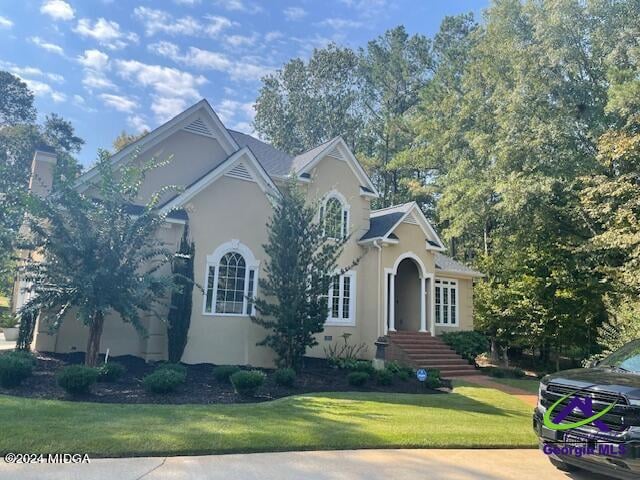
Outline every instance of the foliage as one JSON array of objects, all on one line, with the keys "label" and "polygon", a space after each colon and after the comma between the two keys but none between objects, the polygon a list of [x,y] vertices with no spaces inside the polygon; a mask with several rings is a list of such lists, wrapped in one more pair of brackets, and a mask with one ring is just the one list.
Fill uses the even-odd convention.
[{"label": "foliage", "polygon": [[31,196],[29,200],[28,232],[23,239],[21,248],[32,251],[43,250],[47,253],[42,260],[31,256],[20,271],[21,278],[28,284],[33,295],[23,308],[23,312],[51,311],[51,328],[57,330],[71,308],[76,308],[78,317],[89,329],[85,360],[86,364],[92,366],[97,364],[100,343],[105,317],[113,311],[125,322],[131,323],[139,332],[144,333],[141,314],[160,316],[159,307],[165,307],[167,293],[173,288],[174,275],[159,273],[160,269],[171,260],[172,254],[154,234],[164,222],[166,214],[161,214],[155,209],[164,190],[153,195],[136,215],[131,215],[131,206],[139,201],[138,192],[147,172],[159,164],[154,160],[141,167],[135,166],[135,162],[114,172],[107,152],[100,151],[97,167],[99,175],[97,199],[78,192],[72,179],[59,177],[56,192],[46,198]]},{"label": "foliage", "polygon": [[424,383],[427,388],[432,389],[436,389],[441,387],[442,386],[442,382],[440,378],[441,377],[429,376],[428,376]]},{"label": "foliage", "polygon": [[232,384],[236,392],[240,395],[250,397],[254,397],[258,389],[264,382],[265,378],[265,374],[258,370],[253,370],[249,371],[239,371],[231,375],[230,378]]},{"label": "foliage", "polygon": [[174,371],[186,377],[187,373],[187,369],[186,366],[180,363],[163,362],[158,364],[157,370],[169,370]]},{"label": "foliage", "polygon": [[519,368],[511,368],[489,367],[488,372],[489,376],[497,378],[508,378],[521,379],[526,377],[526,372]]},{"label": "foliage", "polygon": [[458,332],[445,332],[440,337],[444,343],[448,345],[458,354],[469,361],[474,362],[477,356],[487,351],[489,346],[488,341],[485,335],[476,331],[462,331]]},{"label": "foliage", "polygon": [[15,315],[8,311],[0,311],[0,328],[10,328],[14,327],[18,325],[18,321]]},{"label": "foliage", "polygon": [[637,300],[624,297],[622,301],[615,305],[610,299],[608,303],[609,316],[608,320],[598,329],[598,336],[597,341],[602,351],[588,359],[583,363],[586,365],[594,361],[601,360],[627,343],[640,338],[640,304]]},{"label": "foliage", "polygon": [[409,381],[413,373],[412,371],[408,370],[401,370],[397,372],[396,371],[395,375],[398,379],[404,382]]},{"label": "foliage", "polygon": [[33,122],[36,117],[36,111],[34,105],[34,94],[28,88],[25,82],[18,77],[6,71],[0,71],[0,124],[12,124]]},{"label": "foliage", "polygon": [[214,377],[218,382],[223,383],[230,383],[230,379],[231,375],[241,370],[238,366],[228,365],[223,365],[221,366],[217,366],[213,368],[213,373]]},{"label": "foliage", "polygon": [[11,352],[0,355],[0,385],[5,388],[9,388],[17,386],[25,379],[32,375],[32,371],[36,360],[31,356],[21,355],[22,352]]},{"label": "foliage", "polygon": [[330,365],[339,368],[348,368],[348,365],[353,363],[367,352],[368,348],[367,344],[363,342],[359,344],[350,344],[348,340],[352,334],[346,332],[341,335],[343,342],[336,342],[328,346],[323,348],[326,357]]},{"label": "foliage", "polygon": [[121,378],[126,372],[126,368],[122,364],[114,362],[107,362],[97,367],[98,376],[97,381],[100,382],[114,382]]},{"label": "foliage", "polygon": [[290,368],[280,368],[275,371],[274,375],[274,379],[277,384],[283,386],[290,387],[294,384],[296,377],[296,373],[294,369]]},{"label": "foliage", "polygon": [[29,351],[33,340],[38,313],[37,311],[29,311],[27,312],[19,312],[20,321],[18,338],[16,344],[16,348],[21,351]]},{"label": "foliage", "polygon": [[159,394],[174,392],[179,386],[185,383],[186,379],[186,375],[178,369],[168,368],[158,368],[156,371],[144,377],[143,382],[143,387],[149,392]]},{"label": "foliage", "polygon": [[379,370],[378,369],[375,373],[376,382],[380,385],[391,385],[393,382],[394,372],[387,368]]},{"label": "foliage", "polygon": [[362,371],[353,371],[347,375],[347,378],[349,385],[356,386],[363,386],[370,378],[370,374],[366,372]]},{"label": "foliage", "polygon": [[97,369],[83,365],[72,365],[70,366],[64,367],[58,371],[56,376],[58,385],[71,395],[88,394],[92,385],[98,380],[98,376],[99,374]]},{"label": "foliage", "polygon": [[268,241],[263,247],[266,255],[265,278],[260,278],[259,283],[263,296],[253,300],[258,314],[252,320],[270,332],[259,344],[272,348],[277,355],[279,366],[295,368],[299,365],[307,349],[317,344],[316,334],[322,332],[328,315],[327,295],[333,275],[338,271],[337,262],[346,239],[337,241],[325,238],[322,226],[315,221],[317,211],[313,205],[307,205],[303,194],[292,178],[282,186],[274,207],[274,213],[267,223]]},{"label": "foliage", "polygon": [[133,143],[143,137],[150,132],[146,129],[141,132],[137,134],[130,134],[123,130],[121,132],[114,140],[112,144],[113,149],[115,154],[117,153],[129,145]]},{"label": "foliage", "polygon": [[385,363],[385,369],[391,372],[399,379],[403,381],[408,381],[410,377],[414,374],[414,369],[411,367],[394,360]]},{"label": "foliage", "polygon": [[171,300],[167,323],[168,357],[170,362],[179,362],[182,358],[187,342],[192,310],[192,295],[194,283],[194,270],[195,244],[189,240],[188,223],[184,229],[178,250],[172,261],[172,271],[176,277],[176,283],[175,288],[171,295]]},{"label": "foliage", "polygon": [[348,366],[348,369],[357,372],[365,372],[370,375],[374,375],[375,370],[371,361],[363,360],[359,360]]}]

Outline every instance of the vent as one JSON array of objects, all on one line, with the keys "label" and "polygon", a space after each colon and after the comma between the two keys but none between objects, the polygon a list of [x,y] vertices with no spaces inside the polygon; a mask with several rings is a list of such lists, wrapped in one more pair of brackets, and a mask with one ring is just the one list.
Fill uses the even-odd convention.
[{"label": "vent", "polygon": [[412,213],[408,215],[403,222],[404,223],[412,224],[414,225],[418,225],[418,223],[413,213]]},{"label": "vent", "polygon": [[327,156],[340,160],[344,161],[346,160],[344,156],[336,146],[335,148],[330,151],[327,155]]},{"label": "vent", "polygon": [[194,121],[188,125],[183,128],[186,131],[190,133],[201,135],[209,137],[215,137],[211,131],[201,118],[199,118]]},{"label": "vent", "polygon": [[249,181],[253,181],[253,178],[244,163],[239,163],[227,172],[226,171],[225,176],[238,179]]}]

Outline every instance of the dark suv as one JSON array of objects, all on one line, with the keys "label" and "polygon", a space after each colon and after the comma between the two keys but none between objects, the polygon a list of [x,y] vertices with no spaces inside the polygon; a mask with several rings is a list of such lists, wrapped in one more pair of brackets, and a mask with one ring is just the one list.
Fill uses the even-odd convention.
[{"label": "dark suv", "polygon": [[[619,349],[600,362],[588,368],[568,370],[545,376],[540,383],[538,402],[533,418],[533,427],[540,440],[540,447],[556,467],[565,471],[580,468],[622,479],[640,479],[640,340],[634,340]],[[543,415],[548,412],[546,426]],[[608,408],[607,412],[596,418],[601,412]]]}]

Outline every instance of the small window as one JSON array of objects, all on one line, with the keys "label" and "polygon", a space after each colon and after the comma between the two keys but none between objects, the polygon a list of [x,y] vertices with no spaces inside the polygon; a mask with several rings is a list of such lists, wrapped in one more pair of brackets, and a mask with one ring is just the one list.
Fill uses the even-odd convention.
[{"label": "small window", "polygon": [[457,326],[458,319],[457,300],[457,282],[452,280],[450,281],[446,281],[435,279],[435,324],[451,326]]},{"label": "small window", "polygon": [[348,207],[345,202],[338,198],[337,194],[331,194],[320,208],[320,218],[323,225],[325,236],[332,239],[343,239],[347,237],[348,233],[349,216]]},{"label": "small window", "polygon": [[331,284],[329,291],[329,317],[327,320],[327,324],[350,325],[355,324],[355,272],[348,272],[344,274],[333,278]]}]

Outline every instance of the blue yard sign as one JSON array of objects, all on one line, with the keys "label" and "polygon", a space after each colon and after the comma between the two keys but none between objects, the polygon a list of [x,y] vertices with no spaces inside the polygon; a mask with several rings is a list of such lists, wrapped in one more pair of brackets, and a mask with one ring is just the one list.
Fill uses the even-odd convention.
[{"label": "blue yard sign", "polygon": [[424,382],[427,378],[427,372],[426,370],[421,368],[417,370],[416,375],[417,378],[420,382]]}]

